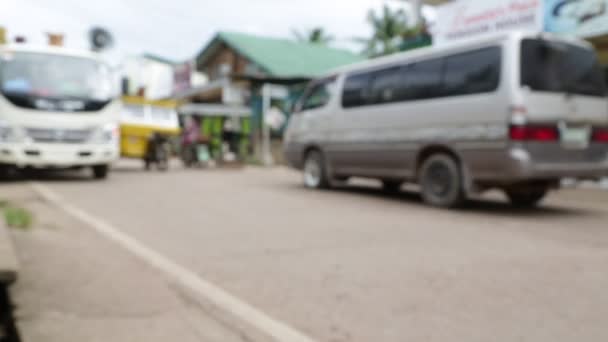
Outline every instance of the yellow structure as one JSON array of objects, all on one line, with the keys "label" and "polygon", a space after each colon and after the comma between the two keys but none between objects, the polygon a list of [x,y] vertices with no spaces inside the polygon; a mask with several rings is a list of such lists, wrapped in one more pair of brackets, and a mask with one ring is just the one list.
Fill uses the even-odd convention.
[{"label": "yellow structure", "polygon": [[178,136],[180,133],[180,129],[178,117],[176,110],[177,106],[177,102],[172,100],[147,100],[141,97],[130,96],[126,96],[122,99],[124,105],[120,120],[121,155],[124,157],[135,158],[143,158],[147,152],[149,138],[155,134],[159,134],[167,136]]},{"label": "yellow structure", "polygon": [[0,26],[0,45],[6,44],[7,40],[6,35],[6,30],[5,28]]},{"label": "yellow structure", "polygon": [[607,67],[608,67],[608,34],[602,36],[589,39],[592,44],[594,44],[595,47],[598,53],[598,57],[601,64]]}]

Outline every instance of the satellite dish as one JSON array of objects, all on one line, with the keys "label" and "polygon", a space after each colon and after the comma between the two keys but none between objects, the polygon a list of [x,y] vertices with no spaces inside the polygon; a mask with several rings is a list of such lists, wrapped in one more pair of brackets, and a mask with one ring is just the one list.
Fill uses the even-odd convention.
[{"label": "satellite dish", "polygon": [[103,28],[99,27],[95,27],[89,30],[89,37],[91,46],[91,50],[97,52],[108,49],[113,45],[114,41],[112,36],[110,32]]}]

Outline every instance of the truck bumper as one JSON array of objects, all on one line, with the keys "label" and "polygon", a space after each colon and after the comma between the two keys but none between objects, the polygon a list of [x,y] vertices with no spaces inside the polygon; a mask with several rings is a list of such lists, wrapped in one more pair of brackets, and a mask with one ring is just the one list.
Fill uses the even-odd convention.
[{"label": "truck bumper", "polygon": [[12,165],[21,168],[25,167],[46,168],[65,168],[96,165],[103,164],[109,164],[117,160],[119,156],[118,144],[84,144],[80,145],[60,144],[32,144],[0,144],[0,164]]}]

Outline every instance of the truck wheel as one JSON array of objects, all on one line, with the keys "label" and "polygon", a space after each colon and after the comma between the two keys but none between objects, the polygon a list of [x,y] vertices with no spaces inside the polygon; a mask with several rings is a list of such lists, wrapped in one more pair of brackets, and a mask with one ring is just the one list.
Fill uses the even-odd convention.
[{"label": "truck wheel", "polygon": [[464,190],[462,173],[458,164],[453,157],[446,154],[434,154],[424,161],[420,170],[420,183],[423,201],[429,204],[437,207],[448,208],[453,208],[462,205],[466,199]]},{"label": "truck wheel", "polygon": [[108,175],[109,170],[109,166],[107,165],[97,165],[92,167],[93,173],[95,179],[106,179]]},{"label": "truck wheel", "polygon": [[329,180],[327,176],[325,163],[322,154],[316,150],[312,150],[306,154],[304,166],[304,184],[307,188],[316,189],[324,189],[329,187]]},{"label": "truck wheel", "polygon": [[7,165],[4,165],[0,164],[0,180],[6,180],[10,178],[11,176],[12,170],[11,166]]},{"label": "truck wheel", "polygon": [[506,194],[510,201],[513,206],[520,208],[531,208],[535,207],[544,199],[548,192],[548,189],[531,189],[529,190],[505,190]]}]

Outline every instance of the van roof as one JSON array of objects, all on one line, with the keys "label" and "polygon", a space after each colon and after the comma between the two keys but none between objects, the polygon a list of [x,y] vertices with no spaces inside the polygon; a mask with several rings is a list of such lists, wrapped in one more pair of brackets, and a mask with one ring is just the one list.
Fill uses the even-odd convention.
[{"label": "van roof", "polygon": [[427,47],[405,52],[398,53],[361,62],[352,64],[332,70],[328,75],[333,75],[382,66],[389,64],[402,62],[406,60],[438,54],[453,52],[494,42],[510,39],[521,39],[527,37],[542,37],[546,39],[557,40],[562,41],[581,46],[591,49],[592,47],[590,43],[579,39],[559,36],[548,33],[542,33],[531,31],[511,31],[507,32],[497,33],[465,41],[462,41]]},{"label": "van roof", "polygon": [[98,55],[94,53],[87,50],[77,49],[72,49],[68,48],[44,45],[13,44],[7,44],[5,45],[0,45],[0,52],[25,52],[47,54],[58,55],[62,56],[77,57],[86,58],[98,60],[100,59]]}]

